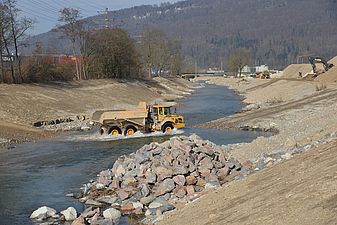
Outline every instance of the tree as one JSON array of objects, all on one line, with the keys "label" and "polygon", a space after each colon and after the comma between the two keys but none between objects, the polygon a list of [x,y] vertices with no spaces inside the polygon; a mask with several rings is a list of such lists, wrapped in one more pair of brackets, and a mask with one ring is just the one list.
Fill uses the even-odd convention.
[{"label": "tree", "polygon": [[140,75],[140,69],[139,56],[136,50],[134,42],[129,36],[127,32],[121,29],[105,29],[96,32],[93,36],[90,47],[93,51],[92,58],[94,58],[94,62],[91,68],[92,72],[96,74],[95,78],[129,78],[136,77]]},{"label": "tree", "polygon": [[[21,58],[19,52],[20,43],[25,36],[27,30],[31,28],[33,24],[33,20],[25,17],[19,17],[20,10],[16,6],[16,0],[7,0],[0,3],[0,38],[1,56],[2,76],[2,80],[4,75],[3,63],[3,52],[5,51],[8,57],[11,68],[12,82],[15,83],[19,83],[25,81],[22,75],[21,66]],[[11,44],[14,48],[14,54],[15,58],[13,59],[10,49]],[[18,64],[14,66],[14,60]],[[18,74],[16,74],[16,67],[18,71]]]},{"label": "tree", "polygon": [[149,71],[149,77],[151,77],[151,72],[155,72],[158,77],[162,75],[163,71],[167,71],[173,74],[179,74],[181,69],[182,65],[183,58],[181,52],[181,46],[180,42],[174,40],[170,40],[163,31],[155,28],[148,28],[143,29],[142,34],[141,51],[143,56],[143,60],[147,66],[147,70]]},{"label": "tree", "polygon": [[83,24],[81,21],[81,17],[82,19],[81,13],[78,9],[70,8],[65,8],[61,10],[60,11],[59,21],[63,23],[63,26],[60,28],[63,33],[70,39],[72,47],[72,51],[75,58],[76,74],[76,79],[80,80],[82,79],[82,75],[80,65],[80,63],[77,56],[77,44],[82,32],[83,32]]},{"label": "tree", "polygon": [[4,47],[4,42],[3,38],[5,31],[6,33],[6,27],[5,29],[7,22],[6,24],[5,13],[5,9],[4,5],[0,2],[0,67],[1,65],[0,83],[3,83],[4,81],[5,71],[4,67],[3,54],[5,46]]},{"label": "tree", "polygon": [[19,57],[19,42],[25,34],[26,31],[32,27],[33,23],[31,19],[24,17],[20,19],[18,14],[19,10],[16,6],[16,0],[7,0],[7,5],[9,14],[10,22],[10,27],[14,48],[15,57],[18,63],[19,77],[22,80],[19,82],[23,82],[23,78],[21,68],[21,57]]},{"label": "tree", "polygon": [[171,41],[170,39],[169,44],[169,52],[170,56],[169,65],[169,70],[172,75],[179,75],[181,72],[183,65],[184,58],[183,57],[181,51],[182,48],[180,42],[176,41]]},{"label": "tree", "polygon": [[228,69],[230,69],[236,76],[238,72],[239,74],[239,76],[241,76],[242,70],[245,66],[250,64],[251,62],[251,58],[249,50],[245,49],[239,49],[233,53],[229,58],[227,64]]}]

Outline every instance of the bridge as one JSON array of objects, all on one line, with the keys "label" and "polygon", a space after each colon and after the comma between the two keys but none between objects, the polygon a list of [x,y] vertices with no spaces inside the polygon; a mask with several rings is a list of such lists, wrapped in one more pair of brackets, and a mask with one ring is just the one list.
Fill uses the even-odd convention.
[{"label": "bridge", "polygon": [[187,79],[192,79],[196,77],[214,76],[223,76],[227,73],[210,72],[206,73],[208,72],[204,73],[182,73],[181,76],[182,78]]}]

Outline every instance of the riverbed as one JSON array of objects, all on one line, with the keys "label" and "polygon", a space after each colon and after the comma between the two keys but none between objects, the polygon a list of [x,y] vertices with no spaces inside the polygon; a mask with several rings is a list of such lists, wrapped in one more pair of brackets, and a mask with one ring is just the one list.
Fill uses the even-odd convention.
[{"label": "riverbed", "polygon": [[[120,155],[132,153],[142,146],[155,141],[160,142],[167,140],[170,136],[149,136],[138,138],[115,140],[96,138],[96,133],[90,132],[86,133],[80,132],[65,133],[56,138],[39,142],[19,145],[10,150],[0,153],[0,225],[20,224],[21,225],[32,224],[29,217],[32,211],[41,206],[46,205],[59,211],[73,205],[78,211],[83,210],[83,205],[76,200],[64,196],[69,193],[77,192],[81,185],[94,178],[99,171],[112,167],[113,163]],[[181,114],[187,119],[187,126],[184,130],[185,134],[196,133],[204,139],[208,139],[220,145],[251,141],[262,134],[254,132],[234,131],[221,131],[209,129],[192,128],[196,125],[233,114],[243,107],[240,97],[227,88],[213,85],[207,85],[203,88],[197,89],[195,93],[180,101],[177,107],[177,113]],[[124,220],[120,224],[127,224]]]}]

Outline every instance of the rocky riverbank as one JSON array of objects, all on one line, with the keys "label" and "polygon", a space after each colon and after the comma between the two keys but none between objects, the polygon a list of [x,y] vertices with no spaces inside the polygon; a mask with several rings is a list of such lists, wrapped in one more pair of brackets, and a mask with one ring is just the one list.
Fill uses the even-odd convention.
[{"label": "rocky riverbank", "polygon": [[[230,156],[237,159],[241,162],[248,162],[255,167],[254,171],[262,171],[240,182],[234,182],[226,188],[222,188],[214,191],[199,201],[164,217],[162,224],[259,224],[263,223],[268,224],[327,224],[336,219],[335,215],[331,209],[330,199],[334,201],[337,193],[334,187],[334,163],[337,125],[336,124],[336,98],[337,88],[335,83],[328,83],[325,89],[317,88],[317,81],[293,80],[284,79],[264,80],[254,79],[250,80],[215,78],[205,78],[210,83],[228,86],[244,96],[244,102],[249,106],[242,112],[232,116],[210,122],[201,126],[206,128],[227,129],[254,129],[272,131],[278,131],[272,136],[267,138],[263,137],[258,138],[251,143],[231,145],[224,148]],[[199,213],[204,207],[206,216]],[[322,182],[331,184],[322,186]]]},{"label": "rocky riverbank", "polygon": [[151,224],[162,220],[167,213],[173,210],[185,208],[188,204],[196,201],[216,189],[230,185],[232,181],[245,179],[249,175],[291,158],[295,155],[320,147],[337,139],[336,132],[331,134],[313,145],[297,146],[287,151],[276,152],[262,155],[257,159],[241,162],[230,156],[231,149],[238,145],[224,146],[218,146],[211,142],[203,140],[196,135],[175,137],[161,144],[153,143],[144,146],[132,154],[118,158],[111,169],[105,170],[99,173],[96,180],[91,181],[83,186],[80,193],[68,195],[77,198],[86,205],[86,210],[78,215],[76,211],[71,207],[57,214],[55,210],[47,207],[42,207],[33,212],[31,218],[35,221],[48,222],[52,224],[61,224],[65,221],[75,221],[71,224],[117,224],[122,215],[137,215],[142,223]]},{"label": "rocky riverbank", "polygon": [[[97,180],[93,180],[82,187],[82,193],[74,195],[89,208],[76,219],[74,224],[85,224],[84,221],[90,221],[90,224],[105,224],[105,222],[114,223],[113,219],[108,216],[111,212],[116,213],[117,211],[124,215],[133,214],[143,217],[142,223],[153,223],[160,219],[163,214],[176,208],[180,208],[204,195],[211,189],[219,187],[235,179],[239,179],[253,172],[253,165],[246,163],[242,164],[233,158],[230,158],[222,147],[218,146],[211,142],[203,140],[195,134],[190,136],[173,137],[169,140],[161,144],[153,143],[146,145],[135,152],[127,156],[122,156],[118,158],[111,169],[106,170],[99,173]],[[31,218],[38,220],[44,220],[50,218],[55,223],[59,222],[65,219],[60,215],[53,213],[48,214],[48,210],[44,210],[40,209],[41,214],[33,213]]]}]

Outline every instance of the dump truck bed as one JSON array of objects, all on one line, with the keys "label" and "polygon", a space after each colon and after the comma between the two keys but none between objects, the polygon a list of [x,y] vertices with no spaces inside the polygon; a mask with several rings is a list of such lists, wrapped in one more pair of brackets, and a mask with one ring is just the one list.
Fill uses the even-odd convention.
[{"label": "dump truck bed", "polygon": [[92,119],[92,121],[103,125],[104,124],[108,124],[123,121],[128,121],[135,124],[143,126],[145,125],[145,120],[147,117],[148,112],[146,104],[140,104],[138,108],[134,109],[126,110],[105,110],[97,111],[93,114]]}]

